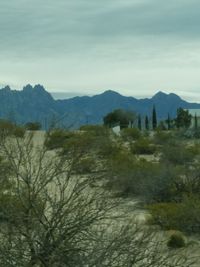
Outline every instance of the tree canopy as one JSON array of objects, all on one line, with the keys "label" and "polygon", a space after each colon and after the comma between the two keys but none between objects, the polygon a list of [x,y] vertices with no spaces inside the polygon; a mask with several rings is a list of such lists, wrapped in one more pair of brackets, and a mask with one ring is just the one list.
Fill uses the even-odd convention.
[{"label": "tree canopy", "polygon": [[155,105],[153,106],[152,117],[152,124],[153,130],[155,130],[157,126],[157,117]]},{"label": "tree canopy", "polygon": [[189,128],[189,127],[191,123],[191,119],[192,117],[188,110],[184,110],[183,108],[179,108],[177,111],[177,116],[175,120],[175,125],[176,123],[177,128],[181,128],[181,127],[185,128]]},{"label": "tree canopy", "polygon": [[109,113],[103,118],[104,124],[110,127],[111,127],[119,123],[121,128],[127,128],[130,122],[133,126],[133,124],[136,118],[136,117],[135,113],[131,111],[126,111],[121,109],[117,109]]}]

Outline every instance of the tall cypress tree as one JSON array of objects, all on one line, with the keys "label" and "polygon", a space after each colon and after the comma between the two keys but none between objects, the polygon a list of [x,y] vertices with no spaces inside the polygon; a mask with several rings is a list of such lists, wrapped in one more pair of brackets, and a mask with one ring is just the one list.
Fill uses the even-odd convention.
[{"label": "tall cypress tree", "polygon": [[198,121],[196,113],[195,112],[194,125],[195,130],[197,130],[198,126]]},{"label": "tall cypress tree", "polygon": [[157,117],[155,105],[153,106],[152,117],[152,124],[153,130],[155,130],[157,126]]},{"label": "tall cypress tree", "polygon": [[139,115],[138,118],[138,129],[141,130],[142,128],[141,115]]},{"label": "tall cypress tree", "polygon": [[168,130],[172,129],[171,128],[171,119],[169,113],[168,114],[167,122]]},{"label": "tall cypress tree", "polygon": [[149,121],[148,116],[145,116],[145,129],[148,130],[149,130]]}]

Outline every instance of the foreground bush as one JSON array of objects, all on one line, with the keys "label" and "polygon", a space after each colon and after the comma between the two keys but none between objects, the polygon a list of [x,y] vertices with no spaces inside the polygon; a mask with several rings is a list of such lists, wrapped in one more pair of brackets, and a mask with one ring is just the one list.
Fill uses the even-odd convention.
[{"label": "foreground bush", "polygon": [[108,161],[107,172],[108,181],[107,186],[111,189],[121,192],[122,196],[135,195],[139,196],[146,202],[155,202],[170,201],[175,197],[177,197],[176,190],[174,186],[174,176],[177,172],[173,168],[169,168],[163,165],[156,163],[149,162],[145,160],[141,159],[139,160],[133,155],[127,151],[122,151],[112,156]]},{"label": "foreground bush", "polygon": [[79,161],[78,162],[74,164],[73,170],[78,174],[84,174],[91,173],[91,172],[94,168],[95,164],[95,160],[92,158],[86,157],[88,158],[84,158]]},{"label": "foreground bush", "polygon": [[131,145],[131,149],[132,153],[137,154],[154,154],[156,151],[156,146],[150,142],[148,138],[141,138],[136,141],[136,142]]},{"label": "foreground bush", "polygon": [[155,203],[157,204],[152,204],[147,206],[148,210],[149,210],[152,217],[151,218],[150,222],[153,224],[159,225],[160,226],[165,230],[175,229],[179,229],[179,220],[180,204],[174,203]]},{"label": "foreground bush", "polygon": [[181,233],[177,231],[173,233],[172,233],[168,242],[167,241],[167,246],[171,248],[181,248],[186,246],[185,239],[182,233]]},{"label": "foreground bush", "polygon": [[1,119],[0,122],[0,135],[3,136],[13,136],[21,138],[24,137],[25,132],[25,128],[21,127],[23,126],[16,125],[13,123],[9,121]]},{"label": "foreground bush", "polygon": [[173,134],[171,132],[161,131],[157,131],[154,136],[154,141],[155,143],[160,145],[164,145],[169,142],[174,138]]},{"label": "foreground bush", "polygon": [[90,132],[95,136],[108,137],[109,133],[109,129],[107,127],[99,125],[85,125],[80,127],[80,131]]},{"label": "foreground bush", "polygon": [[141,133],[139,129],[135,128],[126,128],[121,131],[121,136],[123,140],[128,141],[138,140],[141,136]]},{"label": "foreground bush", "polygon": [[176,142],[172,142],[167,144],[162,148],[162,152],[161,161],[166,161],[164,162],[170,163],[175,165],[179,165],[188,164],[192,162],[193,162],[196,151],[195,151],[190,148],[184,147],[186,146],[182,143],[178,143],[176,140]]},{"label": "foreground bush", "polygon": [[40,130],[42,126],[41,125],[39,122],[29,122],[25,124],[25,127],[27,130],[34,131]]},{"label": "foreground bush", "polygon": [[48,149],[52,150],[50,149],[62,148],[66,142],[69,138],[73,137],[74,134],[71,132],[66,130],[60,129],[55,129],[48,133],[47,132],[47,137],[45,141],[45,145]]},{"label": "foreground bush", "polygon": [[180,203],[163,203],[155,204],[147,206],[152,216],[151,223],[159,225],[165,230],[175,229],[189,234],[194,233],[199,233],[200,229],[200,202],[199,198],[191,196],[185,199]]}]

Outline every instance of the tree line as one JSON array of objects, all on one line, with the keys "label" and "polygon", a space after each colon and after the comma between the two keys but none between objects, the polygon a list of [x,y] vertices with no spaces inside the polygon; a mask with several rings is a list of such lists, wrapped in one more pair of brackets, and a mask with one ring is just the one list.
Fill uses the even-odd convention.
[{"label": "tree line", "polygon": [[[144,118],[143,117],[144,121],[142,121],[142,117],[139,113],[137,116],[135,112],[127,111],[120,109],[115,110],[109,113],[103,118],[104,124],[110,127],[112,127],[119,124],[119,125],[121,129],[129,127],[136,127],[140,130],[144,129],[148,131],[149,129],[156,130],[157,128],[161,128],[163,130],[169,130],[173,128],[187,128],[190,126],[192,117],[189,113],[189,111],[182,108],[178,108],[176,118],[172,119],[168,112],[167,119],[163,121],[158,121],[156,109],[155,104],[152,109],[152,114],[150,118],[147,114]],[[195,114],[195,127],[198,128],[197,117]]]}]

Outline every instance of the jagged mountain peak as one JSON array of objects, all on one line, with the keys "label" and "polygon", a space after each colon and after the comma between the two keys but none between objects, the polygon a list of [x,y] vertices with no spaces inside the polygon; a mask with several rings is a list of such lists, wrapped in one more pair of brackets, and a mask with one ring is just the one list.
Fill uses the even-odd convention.
[{"label": "jagged mountain peak", "polygon": [[32,84],[27,84],[27,85],[23,87],[23,91],[37,91],[35,90],[40,91],[42,91],[48,93],[42,85],[38,84],[34,86],[30,85]]},{"label": "jagged mountain peak", "polygon": [[8,85],[3,88],[1,90],[7,91],[11,91],[10,85],[9,87]]},{"label": "jagged mountain peak", "polygon": [[33,89],[32,85],[28,84],[27,85],[23,87],[23,91],[32,91]]},{"label": "jagged mountain peak", "polygon": [[45,98],[51,100],[53,100],[53,98],[51,94],[47,91],[45,89],[42,85],[38,84],[34,86],[33,86],[29,84],[27,84],[24,88],[23,86],[22,94],[29,95],[30,93],[30,96],[35,97],[33,96],[38,97],[42,98],[41,97],[45,99]]},{"label": "jagged mountain peak", "polygon": [[47,92],[43,86],[39,84],[35,85],[33,89],[36,90],[42,91],[45,92],[43,91]]}]

